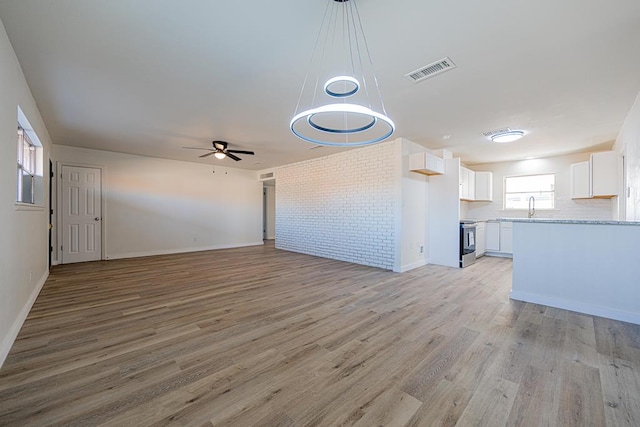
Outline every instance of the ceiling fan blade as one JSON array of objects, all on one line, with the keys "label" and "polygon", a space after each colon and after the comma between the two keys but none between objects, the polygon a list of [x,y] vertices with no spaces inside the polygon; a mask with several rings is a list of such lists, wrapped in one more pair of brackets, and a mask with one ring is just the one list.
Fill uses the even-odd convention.
[{"label": "ceiling fan blade", "polygon": [[235,153],[242,154],[253,155],[256,154],[252,151],[234,150],[227,150],[227,153]]},{"label": "ceiling fan blade", "polygon": [[198,147],[183,147],[181,148],[188,149],[196,149],[203,150],[216,151],[211,149],[210,148]]},{"label": "ceiling fan blade", "polygon": [[215,154],[215,151],[211,151],[211,152],[203,154],[204,155],[197,156],[200,158],[208,157],[209,156]]},{"label": "ceiling fan blade", "polygon": [[232,154],[228,152],[226,152],[227,157],[228,157],[236,161],[240,161],[242,159],[238,157],[233,154]]}]

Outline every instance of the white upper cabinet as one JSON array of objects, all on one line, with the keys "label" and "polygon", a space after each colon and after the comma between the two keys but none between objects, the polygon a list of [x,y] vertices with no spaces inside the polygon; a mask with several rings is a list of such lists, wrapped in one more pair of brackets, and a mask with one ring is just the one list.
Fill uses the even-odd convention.
[{"label": "white upper cabinet", "polygon": [[588,161],[577,163],[571,165],[571,199],[592,198],[604,198],[616,196],[618,193],[618,163],[617,154],[613,151],[593,153]]},{"label": "white upper cabinet", "polygon": [[600,152],[591,154],[591,193],[592,197],[612,197],[618,195],[618,161],[616,152],[612,151]]},{"label": "white upper cabinet", "polygon": [[460,200],[473,201],[475,200],[475,172],[465,167],[461,166],[460,169]]},{"label": "white upper cabinet", "polygon": [[475,201],[492,201],[493,185],[492,172],[479,171],[475,171]]},{"label": "white upper cabinet", "polygon": [[591,198],[590,183],[590,161],[585,161],[579,163],[571,164],[571,198],[574,199]]},{"label": "white upper cabinet", "polygon": [[460,199],[466,201],[492,201],[492,189],[493,183],[492,176],[493,176],[492,172],[478,171],[474,171],[462,166],[460,168]]},{"label": "white upper cabinet", "polygon": [[430,153],[424,152],[426,153],[418,153],[410,154],[409,159],[409,169],[414,172],[420,173],[426,175],[440,175],[444,174],[444,160]]}]

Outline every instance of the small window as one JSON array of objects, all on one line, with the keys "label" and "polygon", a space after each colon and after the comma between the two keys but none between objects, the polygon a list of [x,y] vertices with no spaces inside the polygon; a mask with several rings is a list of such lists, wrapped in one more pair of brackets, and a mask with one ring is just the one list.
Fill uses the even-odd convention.
[{"label": "small window", "polygon": [[505,177],[504,209],[525,210],[529,209],[529,201],[530,197],[535,197],[535,210],[547,210],[554,209],[555,205],[555,174],[545,174],[543,175],[531,175],[525,176]]},{"label": "small window", "polygon": [[22,111],[18,107],[17,138],[17,185],[16,202],[25,204],[40,205],[43,203],[43,155],[42,146],[39,140]]}]

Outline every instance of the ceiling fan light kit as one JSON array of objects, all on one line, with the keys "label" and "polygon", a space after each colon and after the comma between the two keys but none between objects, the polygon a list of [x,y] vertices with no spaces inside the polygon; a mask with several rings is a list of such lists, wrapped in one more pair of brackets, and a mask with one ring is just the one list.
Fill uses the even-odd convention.
[{"label": "ceiling fan light kit", "polygon": [[[320,145],[349,147],[373,144],[389,138],[395,131],[395,123],[387,116],[377,80],[373,71],[373,64],[355,0],[328,0],[325,13],[313,51],[310,69],[305,78],[290,126],[292,133],[305,141]],[[337,75],[333,74],[337,70],[341,70]]]},{"label": "ceiling fan light kit", "polygon": [[227,149],[228,143],[224,141],[212,141],[213,148],[195,147],[182,147],[188,149],[196,149],[209,151],[209,152],[199,156],[199,158],[207,157],[213,155],[218,159],[223,160],[226,156],[236,161],[243,160],[234,154],[241,154],[252,155],[256,154],[252,151],[239,150],[235,150]]}]

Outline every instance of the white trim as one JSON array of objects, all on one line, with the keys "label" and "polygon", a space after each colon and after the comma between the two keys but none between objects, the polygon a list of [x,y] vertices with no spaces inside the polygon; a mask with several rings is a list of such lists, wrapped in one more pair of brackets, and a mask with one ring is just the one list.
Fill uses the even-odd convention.
[{"label": "white trim", "polygon": [[510,298],[514,300],[538,304],[568,310],[585,314],[607,318],[640,325],[640,314],[623,311],[601,306],[552,297],[536,294],[524,291],[512,291],[510,293]]},{"label": "white trim", "polygon": [[407,264],[400,267],[399,270],[394,269],[393,271],[396,272],[403,273],[426,265],[430,263],[429,262],[428,259],[423,259],[410,264]]},{"label": "white trim", "polygon": [[98,165],[82,163],[62,161],[57,161],[55,174],[56,184],[56,210],[55,214],[56,218],[57,232],[56,248],[57,260],[61,265],[63,260],[61,246],[60,242],[64,241],[62,221],[62,215],[60,215],[60,208],[62,205],[62,189],[63,181],[61,178],[63,166],[91,168],[100,169],[101,211],[101,253],[100,260],[106,260],[107,247],[106,242],[106,222],[107,215],[105,197],[105,181],[106,167],[102,165]]},{"label": "white trim", "polygon": [[3,365],[14,343],[16,338],[40,292],[46,281],[49,275],[48,269],[41,278],[31,294],[29,298],[12,325],[7,334],[3,339],[0,345],[0,368]]},{"label": "white trim", "polygon": [[125,253],[106,256],[104,259],[109,260],[143,257],[161,255],[165,255],[183,253],[196,252],[213,250],[239,248],[242,247],[263,245],[265,243],[262,241],[230,245],[216,245],[204,247],[183,248],[175,249],[156,250],[150,251]]},{"label": "white trim", "polygon": [[43,211],[46,209],[45,206],[41,205],[30,204],[28,203],[15,202],[15,210],[18,211]]},{"label": "white trim", "polygon": [[482,256],[498,257],[513,259],[513,254],[509,253],[501,252],[489,251],[485,251],[484,255]]}]

